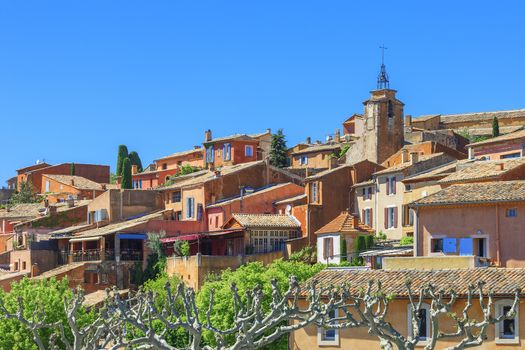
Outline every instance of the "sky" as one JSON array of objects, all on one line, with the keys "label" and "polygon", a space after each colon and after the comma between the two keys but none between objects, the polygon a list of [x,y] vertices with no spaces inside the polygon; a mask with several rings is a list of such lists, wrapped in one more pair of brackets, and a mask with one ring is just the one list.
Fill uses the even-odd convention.
[{"label": "sky", "polygon": [[385,61],[392,85],[405,105],[405,114],[417,115],[460,113],[524,108],[525,2],[521,1],[289,1],[277,0],[201,1],[197,0],[109,1],[0,1],[0,186],[20,168],[42,160],[54,164],[65,162],[109,164],[114,171],[118,145],[123,144],[138,152],[144,165],[163,155],[185,150],[202,143],[205,129],[211,129],[214,137],[283,128],[289,146],[307,138],[323,140],[349,116],[363,111],[362,103],[374,88],[381,61],[380,45],[386,45]]}]

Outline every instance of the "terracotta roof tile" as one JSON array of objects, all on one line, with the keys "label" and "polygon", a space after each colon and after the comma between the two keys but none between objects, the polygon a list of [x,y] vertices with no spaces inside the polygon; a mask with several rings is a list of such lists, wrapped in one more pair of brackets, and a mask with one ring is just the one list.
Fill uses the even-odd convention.
[{"label": "terracotta roof tile", "polygon": [[341,214],[315,232],[315,234],[341,233],[358,234],[372,234],[375,232],[374,229],[360,222],[358,218],[347,211],[343,211]]},{"label": "terracotta roof tile", "polygon": [[204,152],[204,148],[200,147],[202,148],[193,149],[185,151],[177,152],[157,159],[157,161],[166,159],[179,157],[188,155],[196,153],[202,153]]},{"label": "terracotta roof tile", "polygon": [[373,174],[376,175],[381,175],[396,172],[400,172],[407,169],[416,164],[435,158],[443,156],[444,155],[443,151],[438,153],[434,153],[432,154],[419,156],[419,160],[418,163],[413,164],[411,161],[407,162],[398,164],[377,172]]},{"label": "terracotta roof tile", "polygon": [[507,141],[512,140],[521,139],[525,138],[525,130],[521,129],[521,130],[504,135],[499,136],[494,138],[492,138],[482,141],[469,144],[467,147],[477,146],[482,145],[494,143]]},{"label": "terracotta roof tile", "polygon": [[300,224],[298,220],[294,217],[290,215],[270,214],[233,214],[232,217],[241,225],[246,228],[266,227],[273,228],[300,228]]},{"label": "terracotta roof tile", "polygon": [[305,154],[307,153],[320,152],[333,151],[341,148],[342,144],[322,144],[320,145],[312,145],[306,148],[290,153],[293,155]]},{"label": "terracotta roof tile", "polygon": [[102,190],[102,186],[101,184],[80,176],[64,175],[43,174],[47,177],[58,182],[75,188],[81,190]]},{"label": "terracotta roof tile", "polygon": [[456,184],[445,188],[429,196],[419,199],[410,205],[417,206],[444,205],[463,204],[507,202],[525,201],[525,180],[517,180],[515,181],[500,181],[460,184]]},{"label": "terracotta roof tile", "polygon": [[500,119],[514,118],[521,117],[525,117],[525,109],[520,109],[518,110],[495,111],[493,112],[485,112],[467,113],[459,114],[441,115],[441,123],[445,124],[451,124],[461,122],[475,121],[476,122],[484,122],[491,123],[494,117]]},{"label": "terracotta roof tile", "polygon": [[468,182],[480,180],[484,180],[497,179],[512,170],[525,165],[525,159],[504,159],[502,160],[465,160],[457,162],[457,171],[439,181],[440,184],[446,184],[458,182]]},{"label": "terracotta roof tile", "polygon": [[[302,292],[305,296],[306,287],[312,280],[316,280],[320,286],[341,285],[348,284],[352,293],[359,293],[367,286],[369,281],[381,281],[383,293],[392,294],[398,297],[408,297],[408,292],[405,284],[409,279],[412,284],[412,292],[417,293],[419,288],[432,282],[438,290],[442,289],[446,291],[453,289],[460,295],[466,295],[469,285],[476,285],[478,281],[486,282],[485,291],[493,290],[496,295],[513,295],[517,287],[525,289],[525,268],[482,268],[460,269],[426,270],[370,270],[346,268],[329,268],[322,271],[303,284]],[[375,283],[372,292],[378,291]]]}]

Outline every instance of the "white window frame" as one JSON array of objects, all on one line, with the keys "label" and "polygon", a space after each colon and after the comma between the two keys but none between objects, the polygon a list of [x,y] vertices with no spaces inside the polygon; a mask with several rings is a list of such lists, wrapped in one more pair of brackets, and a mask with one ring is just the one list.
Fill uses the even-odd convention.
[{"label": "white window frame", "polygon": [[[194,197],[186,197],[186,209],[185,207],[186,217],[188,219],[195,219],[195,202]],[[188,215],[188,211],[189,209],[189,213],[192,215]],[[191,206],[190,204],[191,202]]]},{"label": "white window frame", "polygon": [[[335,331],[335,335],[333,340],[327,340],[323,339],[324,333],[328,330],[323,327],[318,327],[317,330],[317,345],[320,346],[339,346],[340,338],[339,329],[332,329]],[[338,317],[339,315],[339,309],[337,309],[332,311],[336,312],[334,317]]]},{"label": "white window frame", "polygon": [[[503,320],[495,325],[495,344],[520,344],[519,321],[519,303],[516,309],[516,314],[514,318],[514,324],[515,328],[514,333],[514,338],[500,338],[500,331],[503,326]],[[510,299],[505,299],[503,300],[499,300],[495,302],[496,318],[502,315],[504,305],[505,306],[513,306],[514,301]]]},{"label": "white window frame", "polygon": [[47,193],[50,192],[50,182],[51,181],[47,180],[45,182],[45,191],[43,192]]},{"label": "white window frame", "polygon": [[[253,157],[254,153],[253,152],[253,146],[251,145],[246,145],[245,148],[245,156],[248,157]],[[248,150],[250,150],[250,155],[248,155]]]},{"label": "white window frame", "polygon": [[302,165],[308,165],[308,156],[306,155],[300,155],[299,158],[299,164]]},{"label": "white window frame", "polygon": [[[427,316],[426,325],[426,331],[427,337],[419,340],[416,346],[426,346],[429,342],[431,338],[430,312],[430,305],[426,303],[422,303],[421,308],[426,310],[426,318]],[[408,336],[411,340],[414,338],[413,332],[412,321],[412,306],[409,302],[407,305],[407,324]]]},{"label": "white window frame", "polygon": [[370,207],[365,207],[364,209],[363,207],[364,213],[364,218],[363,216],[362,221],[364,224],[373,227],[370,224],[370,222],[372,219],[370,212],[372,208]]}]

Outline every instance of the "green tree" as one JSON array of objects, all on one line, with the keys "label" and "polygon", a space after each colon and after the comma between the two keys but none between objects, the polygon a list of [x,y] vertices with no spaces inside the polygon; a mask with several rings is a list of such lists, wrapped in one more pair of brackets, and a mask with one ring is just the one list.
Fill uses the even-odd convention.
[{"label": "green tree", "polygon": [[116,169],[116,175],[118,176],[122,176],[123,166],[124,159],[128,158],[128,150],[126,145],[119,145],[118,150],[118,155]]},{"label": "green tree", "polygon": [[70,175],[73,176],[74,176],[76,171],[75,170],[75,163],[71,163],[70,166]]},{"label": "green tree", "polygon": [[130,152],[128,157],[130,158],[131,164],[131,165],[135,165],[137,166],[137,170],[138,172],[142,172],[143,170],[143,168],[141,160],[137,152],[135,151],[131,151],[133,152]]},{"label": "green tree", "polygon": [[123,162],[122,171],[121,184],[121,188],[124,189],[131,189],[132,187],[132,181],[131,164],[130,159],[126,157]]},{"label": "green tree", "polygon": [[34,188],[31,181],[25,181],[20,183],[20,185],[16,192],[12,195],[10,200],[11,204],[35,203],[42,201],[42,198],[35,193]]},{"label": "green tree", "polygon": [[403,236],[400,241],[400,245],[403,246],[413,245],[414,241],[412,236]]},{"label": "green tree", "polygon": [[497,117],[496,116],[493,118],[492,125],[492,137],[496,137],[500,135],[499,125],[499,121]]},{"label": "green tree", "polygon": [[341,239],[341,261],[346,260],[344,261],[348,260],[347,251],[347,243],[346,239],[342,238]]},{"label": "green tree", "polygon": [[[257,286],[261,286],[265,294],[264,306],[265,310],[269,310],[270,306],[271,292],[270,281],[275,278],[279,284],[282,292],[287,288],[289,277],[293,275],[297,277],[299,281],[304,281],[313,276],[325,267],[321,264],[310,265],[300,262],[284,261],[280,259],[267,266],[264,265],[260,262],[254,262],[246,264],[234,271],[228,270],[223,271],[219,277],[205,282],[197,296],[197,304],[199,308],[204,315],[208,308],[210,291],[215,290],[215,304],[211,314],[211,320],[221,328],[226,329],[232,326],[233,320],[233,312],[230,287],[232,283],[236,284],[240,295],[245,295],[245,292]],[[271,349],[287,349],[287,337],[284,337],[272,345]],[[215,339],[211,333],[205,332],[203,337],[205,342],[211,345],[215,344]]]},{"label": "green tree", "polygon": [[[67,325],[66,316],[63,305],[64,298],[67,300],[72,297],[72,292],[68,286],[68,282],[66,278],[59,281],[53,278],[39,281],[35,281],[25,278],[18,282],[13,282],[10,293],[5,293],[0,288],[0,300],[9,312],[16,312],[18,305],[18,298],[23,297],[24,316],[30,318],[35,311],[42,310],[46,313],[46,320],[48,323],[61,322],[65,325],[66,336],[71,340],[71,333]],[[29,330],[17,320],[11,319],[1,319],[0,324],[0,349],[25,350],[34,350],[38,349]],[[94,317],[94,314],[87,314],[85,310],[81,310],[79,319],[83,325],[89,324]],[[40,331],[44,344],[48,344],[51,332],[50,328]]]},{"label": "green tree", "polygon": [[270,152],[269,156],[270,160],[270,164],[274,166],[279,168],[283,168],[287,166],[287,148],[286,143],[285,136],[282,129],[279,129],[276,134],[272,135]]}]

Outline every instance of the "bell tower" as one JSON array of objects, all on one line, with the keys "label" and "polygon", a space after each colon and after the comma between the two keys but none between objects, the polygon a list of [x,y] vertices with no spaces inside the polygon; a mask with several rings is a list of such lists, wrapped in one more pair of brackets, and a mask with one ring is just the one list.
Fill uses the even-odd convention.
[{"label": "bell tower", "polygon": [[386,68],[384,61],[384,53],[385,47],[381,45],[382,53],[382,60],[380,70],[377,79],[377,89],[370,92],[371,94],[370,98],[363,102],[364,106],[364,130],[354,150],[347,157],[347,163],[352,163],[362,160],[367,159],[373,162],[380,164],[404,146],[404,103],[396,98],[396,90],[390,89],[390,83]]}]

